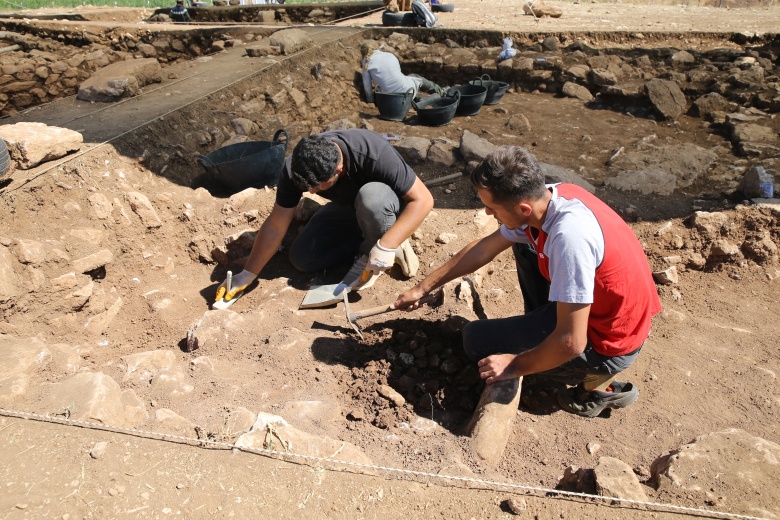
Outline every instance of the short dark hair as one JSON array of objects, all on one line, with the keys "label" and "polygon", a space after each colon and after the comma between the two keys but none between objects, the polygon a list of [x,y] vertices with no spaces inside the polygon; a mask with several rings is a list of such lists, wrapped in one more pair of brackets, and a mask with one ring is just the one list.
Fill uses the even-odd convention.
[{"label": "short dark hair", "polygon": [[328,180],[334,175],[340,159],[340,152],[335,143],[327,138],[319,135],[304,137],[295,147],[292,155],[291,166],[291,179],[299,189],[306,191]]},{"label": "short dark hair", "polygon": [[470,178],[472,183],[475,188],[488,190],[495,201],[503,205],[515,203],[525,199],[536,200],[542,198],[546,189],[544,175],[536,159],[527,149],[517,146],[504,145],[498,147],[486,157],[472,172]]}]

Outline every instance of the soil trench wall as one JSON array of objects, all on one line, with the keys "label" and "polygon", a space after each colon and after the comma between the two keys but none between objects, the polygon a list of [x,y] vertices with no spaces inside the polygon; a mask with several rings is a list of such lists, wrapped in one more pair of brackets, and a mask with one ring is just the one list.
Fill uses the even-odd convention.
[{"label": "soil trench wall", "polygon": [[[603,54],[634,59],[644,55],[665,67],[661,74],[682,73],[693,67],[667,66],[675,51],[688,49],[692,41],[712,47],[711,55],[725,56],[724,52],[714,49],[728,49],[734,53],[749,50],[773,63],[780,52],[780,36],[773,34],[749,37],[742,34],[687,33],[683,36],[666,33],[635,34],[598,32],[569,34],[504,33],[492,31],[439,30],[434,35],[424,29],[370,29],[365,35],[377,39],[388,38],[392,33],[407,34],[412,41],[429,45],[412,48],[402,56],[405,69],[448,85],[468,81],[485,74],[524,90],[537,90],[558,93],[566,82],[575,79],[565,70],[576,61],[566,54],[548,52],[538,43],[546,38],[556,37],[563,48],[580,51],[585,59]],[[95,71],[114,62],[134,58],[156,58],[162,65],[195,58],[215,51],[215,41],[249,43],[274,33],[275,28],[244,27],[227,30],[223,27],[153,31],[146,29],[73,29],[33,25],[7,20],[0,27],[0,46],[18,45],[20,50],[0,54],[0,115],[13,115],[19,111],[77,93],[79,85]],[[457,45],[469,50],[456,59],[444,60],[430,49],[436,44]],[[501,43],[506,36],[514,37],[515,48],[523,53],[513,60],[497,62]],[[701,95],[708,85],[686,86],[688,95]],[[253,12],[242,7],[213,8],[214,12],[235,10]],[[595,95],[599,93],[598,85],[584,84]],[[630,98],[619,100],[625,104]]]}]

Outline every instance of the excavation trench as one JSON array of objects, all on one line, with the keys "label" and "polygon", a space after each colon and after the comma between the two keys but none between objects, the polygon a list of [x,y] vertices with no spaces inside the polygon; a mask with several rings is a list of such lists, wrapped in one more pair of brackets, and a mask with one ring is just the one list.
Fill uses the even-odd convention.
[{"label": "excavation trench", "polygon": [[[752,147],[736,138],[735,124],[720,113],[748,115],[777,135],[777,40],[771,35],[744,41],[725,34],[651,35],[637,44],[635,34],[560,33],[556,51],[548,34],[514,34],[518,56],[508,65],[495,59],[505,33],[483,31],[313,27],[306,30],[315,44],[293,55],[249,59],[242,48],[267,34],[257,28],[224,29],[225,39],[237,42],[216,55],[209,52],[219,30],[191,28],[185,50],[165,54],[163,82],[146,86],[142,95],[109,105],[82,103],[69,96],[17,112],[3,122],[38,121],[82,132],[86,153],[16,172],[2,188],[3,264],[15,281],[2,301],[2,333],[39,345],[55,361],[30,372],[30,382],[13,406],[36,412],[82,414],[87,406],[73,397],[73,380],[101,374],[113,381],[114,413],[97,418],[104,422],[233,442],[250,428],[258,412],[279,415],[301,431],[352,443],[374,462],[437,472],[476,474],[485,471],[462,432],[484,388],[472,364],[463,355],[458,331],[467,320],[515,315],[523,308],[512,257],[504,254],[474,276],[451,287],[443,307],[366,320],[363,342],[346,325],[343,307],[300,311],[297,306],[310,282],[340,273],[300,274],[291,269],[284,253],[303,222],[296,222],[255,286],[212,327],[194,352],[183,351],[187,330],[202,319],[226,270],[241,270],[255,231],[274,205],[273,188],[231,194],[207,178],[195,158],[238,140],[268,140],[281,128],[291,136],[288,152],[301,137],[330,128],[364,127],[401,138],[394,142],[425,181],[466,171],[471,160],[463,143],[473,135],[494,144],[524,145],[559,174],[588,184],[635,226],[656,272],[674,263],[682,273],[679,285],[658,285],[666,307],[693,316],[660,318],[646,353],[630,375],[646,393],[636,407],[612,419],[627,436],[603,425],[562,416],[555,403],[556,385],[526,377],[515,427],[497,472],[509,478],[554,486],[564,467],[593,465],[585,440],[646,473],[653,459],[685,438],[735,425],[770,439],[776,435],[771,403],[746,399],[733,408],[710,404],[706,396],[715,391],[731,397],[733,385],[719,378],[724,365],[749,372],[755,358],[776,365],[773,346],[745,337],[771,336],[771,281],[777,277],[778,220],[774,209],[734,207],[745,198],[739,183],[749,165],[777,166],[776,142]],[[501,102],[437,128],[420,125],[413,110],[402,123],[379,119],[376,107],[360,100],[359,42],[376,38],[396,49],[405,70],[451,87],[487,74],[511,85]],[[437,206],[414,240],[426,275],[468,242],[495,229],[495,223],[479,214],[480,205],[466,178],[432,187]],[[675,119],[662,118],[643,87],[655,78],[679,82],[688,106]],[[413,282],[392,270],[370,294],[351,304],[354,309],[384,304]],[[713,235],[704,223],[690,224],[689,216],[696,210],[723,212],[728,222]],[[722,108],[701,116],[694,101],[715,91],[724,99]],[[691,356],[719,361],[687,377],[677,371]],[[660,170],[636,185],[616,183],[622,171]],[[580,86],[594,98],[586,100],[563,94],[569,82]],[[712,331],[715,314],[736,325]],[[84,258],[103,258],[79,272],[72,267]],[[160,222],[138,207],[144,194]],[[762,302],[739,314],[734,301]],[[674,172],[674,188],[663,195],[658,191]],[[595,69],[620,77],[613,86],[598,84],[610,76]],[[683,492],[672,499],[699,504]],[[751,76],[755,65],[764,68],[764,77]],[[681,411],[698,406],[691,421]],[[723,239],[737,246],[725,251]]]}]

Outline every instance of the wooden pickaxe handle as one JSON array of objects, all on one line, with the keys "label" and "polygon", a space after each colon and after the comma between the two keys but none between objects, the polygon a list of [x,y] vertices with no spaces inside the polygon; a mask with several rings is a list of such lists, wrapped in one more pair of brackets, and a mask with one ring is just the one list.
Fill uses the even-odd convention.
[{"label": "wooden pickaxe handle", "polygon": [[[377,315],[396,310],[391,305],[393,304],[389,304],[352,312],[348,312],[348,321],[353,322],[363,318]],[[429,304],[435,302],[438,296],[438,293],[431,293],[419,299],[418,302],[420,305]]]}]

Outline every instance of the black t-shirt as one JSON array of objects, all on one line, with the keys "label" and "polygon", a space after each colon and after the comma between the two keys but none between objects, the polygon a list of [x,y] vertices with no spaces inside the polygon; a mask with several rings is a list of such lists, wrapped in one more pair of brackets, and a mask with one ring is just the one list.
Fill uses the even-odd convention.
[{"label": "black t-shirt", "polygon": [[[381,182],[389,186],[401,199],[412,187],[417,176],[393,146],[377,133],[361,129],[331,131],[320,134],[335,143],[341,149],[344,159],[344,173],[332,188],[317,193],[327,199],[340,204],[352,205],[360,188],[369,182]],[[292,208],[296,206],[303,193],[291,180],[291,156],[286,160],[279,179],[276,198],[276,203],[285,208]]]}]

